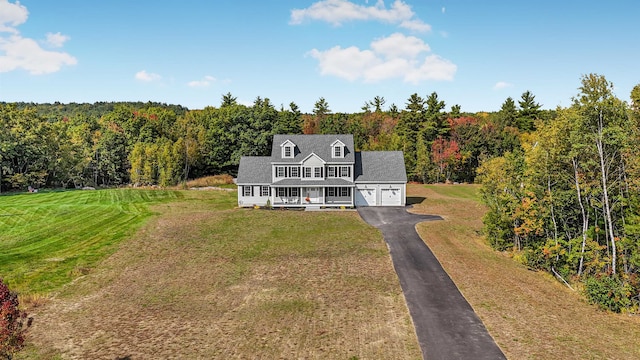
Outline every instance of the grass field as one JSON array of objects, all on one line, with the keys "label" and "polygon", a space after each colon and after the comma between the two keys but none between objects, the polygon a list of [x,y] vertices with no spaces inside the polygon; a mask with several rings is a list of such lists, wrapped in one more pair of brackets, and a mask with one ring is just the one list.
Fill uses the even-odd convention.
[{"label": "grass field", "polygon": [[580,295],[544,273],[531,271],[504,254],[496,252],[487,245],[481,235],[483,207],[478,202],[477,185],[414,185],[409,187],[409,194],[426,199],[412,211],[440,214],[446,221],[422,223],[417,226],[419,233],[425,242],[432,250],[461,291],[479,315],[498,344],[510,359],[640,359],[640,317],[607,313],[585,302]]},{"label": "grass field", "polygon": [[355,212],[316,213],[295,211],[271,211],[235,208],[236,193],[223,191],[181,191],[173,200],[157,202],[147,210],[155,214],[136,232],[119,243],[117,250],[72,283],[57,289],[49,302],[30,311],[36,318],[30,333],[30,347],[19,356],[29,359],[81,358],[112,359],[119,357],[142,358],[332,358],[353,359],[389,358],[420,359],[420,352],[410,318],[384,242],[379,232],[365,224]]},{"label": "grass field", "polygon": [[175,200],[183,196],[179,192],[169,191],[108,190],[110,191],[76,191],[21,194],[0,197],[0,274],[12,288],[22,293],[46,293],[56,289],[79,276],[90,272],[96,263],[115,250],[118,242],[131,235],[152,213],[148,207],[155,203]]},{"label": "grass field", "polygon": [[[386,247],[378,231],[365,224],[355,212],[330,212],[270,211],[236,208],[236,192],[218,191],[102,190],[98,191],[1,196],[0,274],[25,291],[51,292],[51,299],[29,311],[36,319],[30,333],[28,349],[19,355],[20,359],[96,358],[243,358],[420,359],[418,344]],[[583,301],[581,296],[543,273],[533,272],[488,247],[481,236],[483,207],[477,202],[477,185],[408,185],[414,212],[442,215],[445,221],[418,224],[418,231],[486,325],[507,356],[512,359],[640,359],[640,318],[603,312]],[[53,258],[76,261],[49,261]],[[56,223],[70,221],[63,227]]]}]

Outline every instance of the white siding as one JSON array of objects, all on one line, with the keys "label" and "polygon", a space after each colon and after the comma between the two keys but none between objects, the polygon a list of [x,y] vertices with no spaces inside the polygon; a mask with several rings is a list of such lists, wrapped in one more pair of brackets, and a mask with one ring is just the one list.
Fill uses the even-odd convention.
[{"label": "white siding", "polygon": [[319,167],[324,166],[324,164],[323,160],[316,155],[314,154],[315,155],[311,156],[308,158],[303,162],[303,166],[315,166]]},{"label": "white siding", "polygon": [[[267,205],[267,201],[269,200],[269,196],[261,196],[261,185],[245,185],[238,187],[238,207],[253,207],[254,205],[263,206]],[[252,193],[249,195],[245,195],[245,187],[249,186],[252,190]]]}]

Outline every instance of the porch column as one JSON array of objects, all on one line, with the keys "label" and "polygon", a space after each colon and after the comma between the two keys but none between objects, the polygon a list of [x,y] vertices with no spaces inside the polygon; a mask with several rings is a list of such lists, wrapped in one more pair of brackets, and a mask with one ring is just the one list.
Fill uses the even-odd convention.
[{"label": "porch column", "polygon": [[272,188],[270,185],[269,190],[269,197],[271,206],[274,206],[275,202],[275,195],[274,197],[275,188]]},{"label": "porch column", "polygon": [[351,188],[350,187],[351,197],[351,207],[354,207],[355,205],[355,198],[356,188],[355,186]]}]

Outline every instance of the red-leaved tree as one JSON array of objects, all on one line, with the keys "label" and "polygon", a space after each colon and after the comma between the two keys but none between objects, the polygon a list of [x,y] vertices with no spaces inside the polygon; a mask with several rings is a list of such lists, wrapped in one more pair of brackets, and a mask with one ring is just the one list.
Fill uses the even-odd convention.
[{"label": "red-leaved tree", "polygon": [[455,140],[447,140],[439,137],[432,143],[432,153],[431,153],[433,162],[438,166],[438,175],[437,180],[439,183],[441,176],[445,175],[446,180],[449,180],[452,170],[457,164],[461,158],[460,150],[458,144]]},{"label": "red-leaved tree", "polygon": [[13,355],[19,351],[24,347],[25,335],[27,328],[31,326],[32,318],[27,318],[26,311],[20,311],[18,307],[18,297],[15,292],[11,292],[0,277],[0,358],[11,360]]}]

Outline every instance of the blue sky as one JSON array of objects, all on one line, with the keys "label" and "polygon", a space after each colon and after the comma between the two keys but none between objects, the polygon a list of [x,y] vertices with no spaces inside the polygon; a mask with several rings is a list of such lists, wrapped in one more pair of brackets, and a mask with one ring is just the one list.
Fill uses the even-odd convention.
[{"label": "blue sky", "polygon": [[378,95],[402,109],[413,92],[425,97],[434,91],[450,106],[458,103],[467,112],[498,110],[507,97],[518,98],[529,89],[546,109],[569,105],[583,74],[598,73],[614,83],[616,96],[627,101],[632,87],[640,83],[640,0],[591,1],[587,0],[491,1],[461,0],[333,0],[221,1],[199,0],[166,1],[0,0],[0,101],[54,102],[155,101],[183,105],[191,109],[220,105],[221,95],[230,92],[242,103],[251,104],[257,96],[269,98],[278,108],[293,101],[304,111],[310,112],[318,99],[324,96],[333,112],[358,112],[364,103]]}]

